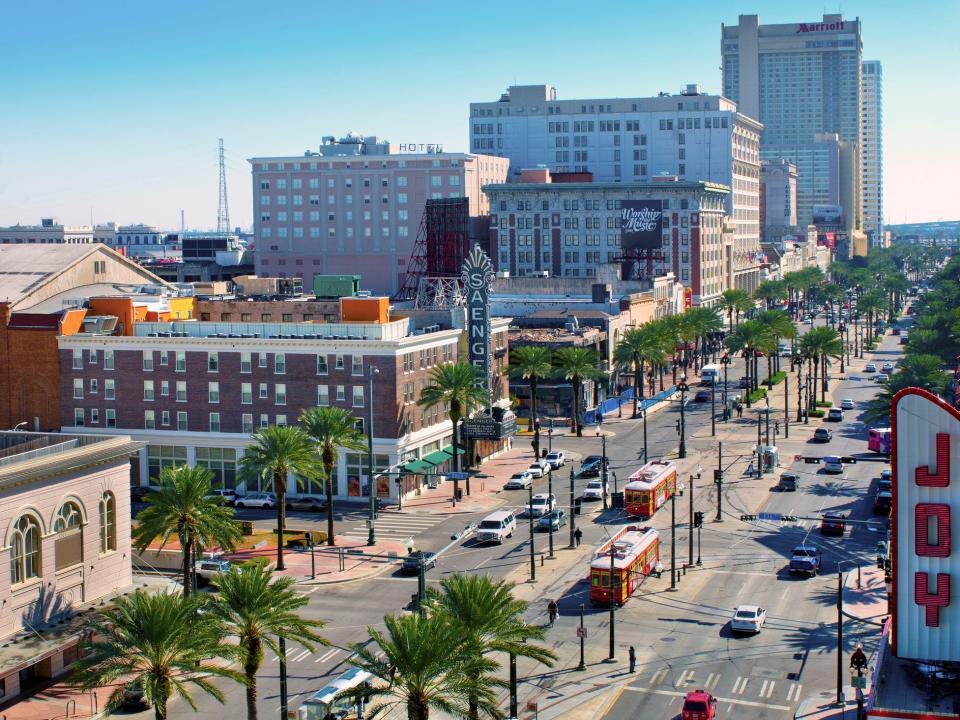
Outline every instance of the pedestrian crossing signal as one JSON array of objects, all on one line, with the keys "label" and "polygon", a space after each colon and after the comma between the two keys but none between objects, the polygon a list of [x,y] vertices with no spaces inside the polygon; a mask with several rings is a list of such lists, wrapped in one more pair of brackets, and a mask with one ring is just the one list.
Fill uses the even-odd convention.
[{"label": "pedestrian crossing signal", "polygon": [[694,514],[694,527],[699,528],[703,526],[704,513],[697,510]]}]

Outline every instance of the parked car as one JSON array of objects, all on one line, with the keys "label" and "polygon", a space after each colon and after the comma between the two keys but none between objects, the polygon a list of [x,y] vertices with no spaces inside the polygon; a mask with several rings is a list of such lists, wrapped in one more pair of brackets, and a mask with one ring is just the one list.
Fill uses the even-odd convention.
[{"label": "parked car", "polygon": [[717,699],[708,692],[701,689],[686,693],[681,712],[681,720],[713,720],[716,716]]},{"label": "parked car", "polygon": [[567,524],[567,515],[565,511],[560,508],[540,517],[537,524],[536,529],[540,531],[548,532],[552,526],[553,530],[556,531]]},{"label": "parked car", "polygon": [[706,402],[711,400],[712,394],[710,390],[706,389],[702,389],[697,391],[694,397],[694,402]]},{"label": "parked car", "polygon": [[525,505],[525,510],[527,514],[535,517],[539,517],[551,511],[556,509],[556,501],[555,496],[544,493],[539,493],[532,496],[532,502]]},{"label": "parked car", "polygon": [[885,373],[880,373],[875,376],[875,383],[884,383],[889,381],[889,375]]},{"label": "parked car", "polygon": [[286,499],[286,508],[290,510],[300,510],[314,512],[323,512],[326,508],[326,504],[321,499],[310,496],[300,496]]},{"label": "parked car", "polygon": [[880,472],[880,480],[885,480],[892,481],[892,468],[886,468]]},{"label": "parked car", "polygon": [[550,471],[551,467],[549,463],[546,460],[541,459],[533,461],[526,471],[534,478],[540,478],[546,475]]},{"label": "parked car", "polygon": [[513,474],[504,485],[504,490],[519,489],[525,489],[531,485],[533,481],[533,477],[527,469]]},{"label": "parked car", "polygon": [[877,372],[877,368],[874,362],[868,362],[864,367],[864,372],[871,373]]},{"label": "parked car", "polygon": [[211,492],[211,497],[222,497],[224,505],[233,506],[238,496],[234,489],[216,489]]},{"label": "parked car", "polygon": [[586,457],[582,460],[580,473],[582,477],[598,477],[601,471],[603,463],[603,457],[598,455],[591,455]]},{"label": "parked car", "polygon": [[894,364],[890,362],[885,362],[881,367],[881,372],[886,373],[890,373],[894,372],[895,368]]},{"label": "parked car", "polygon": [[851,410],[855,409],[855,403],[851,398],[846,398],[841,400],[840,407],[844,410]]},{"label": "parked car", "polygon": [[830,455],[823,458],[823,472],[829,474],[842,474],[845,468],[844,464],[839,456],[834,456]]},{"label": "parked car", "polygon": [[588,482],[583,492],[583,499],[588,500],[598,500],[602,499],[604,491],[604,484],[602,480],[596,479]]},{"label": "parked car", "polygon": [[883,491],[892,493],[892,478],[884,478],[881,476],[878,480],[877,491],[879,492]]},{"label": "parked car", "polygon": [[820,529],[822,535],[836,535],[843,536],[845,529],[845,524],[846,516],[842,513],[833,511],[829,511],[823,514]]},{"label": "parked car", "polygon": [[828,429],[820,427],[815,430],[812,438],[814,442],[828,442],[832,440],[832,432]]},{"label": "parked car", "polygon": [[907,333],[903,333],[900,335],[899,344],[901,345],[905,345],[909,343],[909,336]]},{"label": "parked car", "polygon": [[749,378],[743,375],[738,382],[738,389],[747,389],[751,387],[751,382]]},{"label": "parked car", "polygon": [[204,559],[197,561],[194,565],[194,571],[197,578],[197,583],[201,585],[207,583],[216,578],[217,574],[228,572],[230,567],[230,561],[219,559]]},{"label": "parked car", "polygon": [[545,459],[554,470],[564,466],[566,461],[565,454],[563,451],[551,451],[545,457]]},{"label": "parked car", "polygon": [[892,507],[892,492],[888,490],[878,490],[874,499],[874,513],[879,514],[889,514]]},{"label": "parked car", "polygon": [[731,621],[731,630],[735,632],[742,632],[759,633],[763,626],[766,614],[765,610],[761,607],[754,605],[739,605],[734,611]]},{"label": "parked car", "polygon": [[268,508],[272,508],[276,507],[276,497],[273,493],[263,492],[252,492],[237,498],[235,505],[238,508],[253,507]]},{"label": "parked car", "polygon": [[836,422],[842,421],[844,419],[843,410],[842,408],[837,408],[829,408],[826,418],[827,421]]},{"label": "parked car", "polygon": [[819,550],[815,546],[802,544],[794,548],[789,564],[789,572],[792,574],[807,574],[811,576],[817,575],[820,571],[822,558]]},{"label": "parked car", "polygon": [[799,477],[796,473],[790,472],[784,472],[780,477],[778,484],[778,489],[781,491],[797,491],[799,484]]},{"label": "parked car", "polygon": [[418,551],[410,552],[403,560],[400,570],[401,575],[418,575],[421,562],[424,564],[426,570],[432,569],[436,564],[435,553],[427,551]]},{"label": "parked car", "polygon": [[120,705],[121,710],[134,711],[140,711],[148,709],[150,707],[146,700],[142,686],[135,684],[124,688]]}]

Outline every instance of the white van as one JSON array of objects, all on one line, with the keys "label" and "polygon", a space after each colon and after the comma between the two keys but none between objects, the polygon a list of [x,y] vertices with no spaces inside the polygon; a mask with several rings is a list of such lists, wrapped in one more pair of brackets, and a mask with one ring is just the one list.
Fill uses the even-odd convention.
[{"label": "white van", "polygon": [[713,385],[720,381],[721,366],[714,364],[703,365],[701,369],[701,379],[704,384],[709,385]]},{"label": "white van", "polygon": [[506,538],[512,537],[516,529],[516,517],[512,511],[498,511],[488,516],[481,521],[478,527],[477,534],[477,540],[482,543],[495,542],[501,545]]}]

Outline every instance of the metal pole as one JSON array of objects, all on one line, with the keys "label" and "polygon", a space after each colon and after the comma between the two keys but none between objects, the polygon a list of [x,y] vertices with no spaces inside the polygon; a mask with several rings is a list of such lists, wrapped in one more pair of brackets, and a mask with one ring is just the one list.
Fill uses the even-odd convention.
[{"label": "metal pole", "polygon": [[718,444],[718,460],[717,489],[717,511],[716,513],[715,522],[722,522],[723,520],[722,516],[723,480],[723,444],[721,440]]},{"label": "metal pole", "polygon": [[574,488],[574,473],[572,465],[569,472],[569,513],[570,517],[569,530],[570,539],[569,540],[569,548],[572,549],[576,548],[575,539],[576,522]]},{"label": "metal pole", "polygon": [[280,669],[279,673],[280,687],[280,714],[281,720],[286,720],[288,713],[287,680],[286,646],[285,637],[281,635],[278,637],[279,643],[279,655]]},{"label": "metal pole", "polygon": [[784,373],[784,405],[785,409],[784,436],[785,440],[789,438],[789,424],[790,420],[789,401],[789,371]]},{"label": "metal pole", "polygon": [[682,378],[680,386],[681,399],[680,412],[680,437],[678,457],[682,459],[686,458],[685,418],[685,400],[686,382]]},{"label": "metal pole", "polygon": [[842,573],[838,565],[837,613],[837,675],[836,680],[837,704],[842,706],[845,702],[845,698],[842,673],[843,671],[843,622]]},{"label": "metal pole", "polygon": [[724,418],[724,422],[728,421],[727,390],[728,377],[727,377],[729,361],[729,358],[725,356],[722,361],[724,376],[723,396]]},{"label": "metal pole", "polygon": [[423,556],[420,556],[418,567],[418,571],[417,602],[418,610],[421,614],[425,611],[424,602],[426,598],[426,565]]},{"label": "metal pole", "polygon": [[702,566],[701,556],[701,552],[702,544],[701,546],[702,538],[702,525],[697,528],[698,541],[697,539],[697,556],[696,563],[697,567]]},{"label": "metal pole", "polygon": [[510,708],[510,716],[512,720],[518,718],[517,685],[517,659],[515,654],[511,653],[509,657],[509,674]]},{"label": "metal pole", "polygon": [[315,545],[314,545],[312,533],[311,534],[310,546],[311,554],[311,579],[316,579],[315,554]]},{"label": "metal pole", "polygon": [[691,473],[689,477],[689,524],[688,547],[688,564],[693,566],[694,558],[693,554],[694,550],[694,542],[693,538],[694,532],[694,490],[695,476]]},{"label": "metal pole", "polygon": [[676,590],[676,510],[675,505],[676,497],[676,493],[671,495],[671,581],[670,590]]},{"label": "metal pole", "polygon": [[[602,499],[602,507],[604,511],[608,509],[607,487],[608,479],[606,447],[606,436],[601,434],[602,446],[602,469],[601,467],[602,483],[601,493]],[[599,427],[598,428],[598,432],[602,432]]]},{"label": "metal pole", "polygon": [[552,445],[553,423],[553,417],[549,418],[548,442],[548,453],[552,451]]},{"label": "metal pole", "polygon": [[[554,534],[552,514],[554,511],[550,509],[551,517],[548,528],[549,549],[548,558],[553,559],[555,558],[554,551]],[[548,471],[548,507],[551,507],[553,503],[552,465]]]},{"label": "metal pole", "polygon": [[580,661],[577,667],[577,670],[582,671],[586,670],[585,657],[585,639],[584,616],[584,604],[581,603],[579,607],[580,613],[580,632],[579,636],[580,644]]},{"label": "metal pole", "polygon": [[766,421],[765,440],[765,445],[770,447],[770,415],[769,398],[769,394],[767,397],[767,406],[765,410]]},{"label": "metal pole", "polygon": [[762,471],[762,417],[758,412],[757,419],[757,478],[761,477]]},{"label": "metal pole", "polygon": [[711,435],[712,437],[716,436],[716,423],[715,400],[715,382],[710,390],[711,396]]},{"label": "metal pole", "polygon": [[[529,525],[530,557],[530,582],[536,582],[536,577],[535,552],[534,545],[534,531],[533,508],[533,490],[532,485],[528,489],[529,503],[528,507]],[[548,505],[549,507],[549,498]]]},{"label": "metal pole", "polygon": [[645,407],[642,411],[643,429],[643,435],[644,463],[649,461],[648,449],[647,428],[647,415]]},{"label": "metal pole", "polygon": [[[374,403],[373,390],[373,376],[379,373],[378,369],[371,364],[367,365],[367,397],[366,401],[368,409],[367,418],[367,436],[368,441],[367,456],[367,462],[369,485],[369,528],[367,545],[372,546],[376,544],[375,524],[376,520],[376,485],[374,475],[373,434],[373,407]],[[454,453],[456,453],[456,445],[454,445]]]},{"label": "metal pole", "polygon": [[609,610],[610,614],[609,625],[609,654],[608,661],[613,662],[615,659],[615,600],[616,591],[614,585],[615,564],[616,552],[613,542],[611,540],[610,547],[610,606]]}]

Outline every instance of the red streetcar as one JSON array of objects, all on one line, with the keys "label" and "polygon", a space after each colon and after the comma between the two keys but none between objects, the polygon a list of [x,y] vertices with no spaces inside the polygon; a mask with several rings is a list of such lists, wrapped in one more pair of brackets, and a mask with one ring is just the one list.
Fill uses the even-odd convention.
[{"label": "red streetcar", "polygon": [[653,528],[630,525],[623,528],[599,548],[591,564],[590,577],[590,601],[595,604],[609,605],[611,596],[611,551],[613,554],[612,562],[614,602],[621,605],[630,597],[648,575],[659,573],[659,535]]},{"label": "red streetcar", "polygon": [[625,509],[627,513],[647,520],[676,492],[677,472],[676,466],[673,462],[665,461],[650,461],[629,477],[624,489],[624,497]]}]

